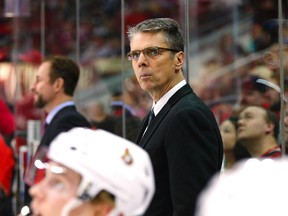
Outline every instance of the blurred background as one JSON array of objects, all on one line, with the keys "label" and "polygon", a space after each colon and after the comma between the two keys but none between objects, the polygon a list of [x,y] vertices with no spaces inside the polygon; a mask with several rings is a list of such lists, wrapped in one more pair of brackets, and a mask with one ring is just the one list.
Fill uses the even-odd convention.
[{"label": "blurred background", "polygon": [[257,75],[266,76],[277,75],[279,67],[278,49],[279,41],[279,22],[283,29],[283,43],[287,46],[288,40],[287,1],[283,1],[282,6],[283,23],[279,21],[278,1],[274,0],[169,0],[149,0],[143,1],[127,0],[123,1],[117,0],[72,0],[4,0],[0,4],[0,95],[16,116],[16,130],[25,132],[27,125],[26,119],[38,119],[41,115],[41,111],[33,110],[29,90],[30,84],[34,78],[34,72],[44,55],[59,54],[69,56],[80,64],[82,69],[82,75],[75,99],[80,110],[87,115],[91,106],[95,106],[95,101],[100,103],[104,106],[105,112],[109,112],[112,95],[121,94],[128,105],[132,107],[135,115],[142,119],[149,105],[149,97],[141,91],[133,75],[131,64],[126,59],[126,54],[129,50],[129,46],[126,36],[127,27],[135,24],[147,18],[160,17],[171,17],[180,22],[186,42],[186,63],[185,68],[186,78],[196,92],[211,108],[219,121],[239,103],[242,80],[253,71]]},{"label": "blurred background", "polygon": [[[68,56],[78,62],[81,67],[82,73],[75,97],[75,101],[79,110],[92,122],[96,125],[107,116],[115,114],[113,105],[117,104],[125,108],[132,116],[141,120],[151,105],[151,99],[139,86],[133,74],[131,63],[127,60],[126,55],[130,50],[126,34],[128,27],[148,18],[163,17],[171,17],[178,21],[185,37],[186,60],[184,71],[187,80],[195,91],[212,110],[219,124],[238,108],[244,104],[248,104],[247,90],[254,87],[256,77],[268,80],[280,86],[280,81],[286,82],[286,73],[288,65],[288,16],[287,0],[147,0],[13,0],[1,0],[0,5],[0,96],[13,115],[13,119],[6,120],[4,112],[0,124],[6,128],[11,124],[11,134],[7,133],[14,141],[12,143],[17,161],[20,149],[34,139],[39,139],[39,127],[44,115],[42,110],[38,110],[33,107],[33,98],[29,88],[34,79],[34,73],[43,58],[48,55],[57,54]],[[266,98],[262,105],[279,111],[279,95],[272,92]],[[123,136],[130,138],[131,125],[126,112],[116,114],[123,116],[120,129]],[[281,80],[280,71],[284,74]]]}]

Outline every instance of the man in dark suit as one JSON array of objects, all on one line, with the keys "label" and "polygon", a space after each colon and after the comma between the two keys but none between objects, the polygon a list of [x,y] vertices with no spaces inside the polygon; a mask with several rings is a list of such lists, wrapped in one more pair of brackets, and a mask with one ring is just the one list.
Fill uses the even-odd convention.
[{"label": "man in dark suit", "polygon": [[91,128],[90,123],[76,109],[76,107],[73,101],[73,96],[80,74],[80,69],[76,63],[72,60],[63,56],[52,56],[45,59],[36,72],[36,78],[31,87],[31,89],[34,94],[34,100],[36,108],[43,108],[47,114],[45,121],[45,131],[36,152],[31,161],[28,174],[25,177],[25,182],[31,185],[41,180],[42,175],[32,172],[35,160],[40,159],[45,156],[45,151],[42,151],[48,149],[51,142],[59,133],[70,130],[71,128],[80,127]]},{"label": "man in dark suit", "polygon": [[190,86],[185,81],[182,69],[184,61],[184,41],[180,30],[178,24],[175,20],[167,18],[158,18],[144,21],[133,27],[129,27],[128,35],[131,50],[127,55],[132,62],[133,69],[141,88],[147,91],[153,99],[153,109],[155,117],[148,126],[148,115],[143,119],[138,138],[136,142],[148,152],[151,158],[155,175],[156,187],[156,193],[148,210],[145,215],[150,216],[193,216],[195,211],[195,207],[197,200],[199,194],[213,175],[221,169],[223,154],[223,147],[221,137],[217,123],[213,114],[209,109],[195,94]]},{"label": "man in dark suit", "polygon": [[73,101],[73,96],[80,74],[80,70],[77,64],[70,59],[63,56],[53,56],[46,58],[37,71],[35,81],[32,85],[31,89],[34,94],[35,104],[36,108],[43,108],[47,114],[45,121],[45,132],[40,142],[40,146],[49,146],[51,141],[61,132],[70,130],[71,128],[78,127],[90,127],[90,124],[85,117],[78,112]]}]

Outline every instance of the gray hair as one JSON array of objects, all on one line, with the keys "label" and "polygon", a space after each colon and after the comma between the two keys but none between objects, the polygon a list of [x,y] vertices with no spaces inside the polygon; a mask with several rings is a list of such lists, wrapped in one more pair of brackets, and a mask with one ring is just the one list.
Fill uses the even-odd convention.
[{"label": "gray hair", "polygon": [[135,26],[133,27],[129,27],[127,32],[129,41],[131,41],[136,33],[143,32],[155,33],[162,32],[165,41],[169,47],[169,48],[181,51],[184,51],[184,41],[183,36],[178,23],[173,19],[169,18],[155,18],[153,19],[149,19],[139,23]]}]

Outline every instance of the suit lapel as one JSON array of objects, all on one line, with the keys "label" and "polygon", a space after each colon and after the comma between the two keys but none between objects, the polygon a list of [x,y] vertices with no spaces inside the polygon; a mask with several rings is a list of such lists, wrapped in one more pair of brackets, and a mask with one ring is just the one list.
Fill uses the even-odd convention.
[{"label": "suit lapel", "polygon": [[141,122],[140,128],[138,134],[138,136],[136,140],[136,143],[139,143],[142,137],[144,132],[145,132],[146,127],[148,123],[149,113],[143,118],[142,124]]},{"label": "suit lapel", "polygon": [[169,105],[174,106],[174,104],[178,102],[181,98],[190,93],[193,92],[192,89],[189,84],[186,84],[181,88],[168,100],[167,104],[171,104]]},{"label": "suit lapel", "polygon": [[62,115],[63,115],[63,111],[65,113],[71,110],[75,109],[77,108],[73,105],[69,106],[67,106],[58,111],[54,117],[52,119],[50,123],[45,130],[45,131],[41,140],[41,145],[43,142],[43,144],[47,143],[47,136],[48,138],[53,131],[53,128],[55,128],[55,124],[56,124],[58,118]]},{"label": "suit lapel", "polygon": [[[154,133],[163,119],[167,114],[171,108],[172,107],[168,104],[166,104],[156,116],[153,121],[150,125],[147,130],[143,136],[142,135],[144,132],[146,128],[146,126],[145,127],[144,125],[144,130],[141,129],[141,133],[142,131],[139,143],[139,145],[144,148],[145,148],[146,145],[150,138]],[[148,118],[147,116],[146,122],[145,126],[146,125],[147,125]]]},{"label": "suit lapel", "polygon": [[144,149],[149,140],[164,118],[169,112],[174,105],[185,95],[191,93],[192,91],[191,87],[187,84],[186,84],[175,93],[168,101],[154,119],[147,130],[143,136],[143,134],[146,128],[148,120],[148,115],[146,115],[141,126],[141,128],[139,132],[139,135],[137,139],[137,143]]}]

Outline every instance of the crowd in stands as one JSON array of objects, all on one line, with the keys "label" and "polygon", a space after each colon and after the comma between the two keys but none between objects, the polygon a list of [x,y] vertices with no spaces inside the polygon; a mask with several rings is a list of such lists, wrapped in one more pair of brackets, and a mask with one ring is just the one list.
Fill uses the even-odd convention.
[{"label": "crowd in stands", "polygon": [[[80,8],[79,13],[80,21],[79,34],[81,58],[84,62],[90,61],[98,57],[110,57],[121,53],[120,41],[121,27],[121,2],[116,0],[102,1],[97,0],[95,1],[85,0],[80,2]],[[45,2],[45,50],[46,54],[54,54],[73,55],[75,52],[75,40],[77,32],[76,23],[76,1],[69,2],[65,0],[59,1],[49,1]],[[248,14],[253,14],[253,25],[251,31],[251,37],[253,38],[252,51],[258,51],[267,47],[271,41],[270,36],[275,40],[275,23],[267,21],[277,18],[277,5],[270,0],[261,1],[261,4],[253,0],[241,2],[238,7],[240,18]],[[179,19],[183,5],[180,1],[175,0],[139,1],[125,0],[125,32],[127,32],[127,27],[135,24],[144,19],[156,17],[163,17],[168,16],[172,18]],[[197,24],[199,36],[204,36],[226,25],[232,21],[231,9],[224,6],[226,1],[222,1],[224,7],[217,3],[217,1],[202,0],[198,0],[196,4],[191,5],[191,17],[197,20]],[[19,51],[24,52],[28,49],[40,49],[41,41],[41,8],[41,2],[37,1],[30,1],[30,16],[24,16],[19,19],[20,42]],[[12,36],[14,29],[13,19],[1,16],[0,20],[1,32],[0,30],[1,51],[0,60],[3,61],[11,58],[11,53],[13,46]],[[231,48],[226,39],[223,37],[222,49],[223,55],[230,55]],[[3,1],[0,6],[2,15],[4,13],[5,5]],[[268,35],[268,33],[273,33],[273,35]]]}]

